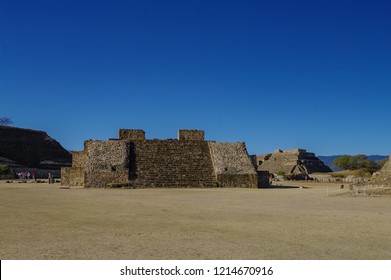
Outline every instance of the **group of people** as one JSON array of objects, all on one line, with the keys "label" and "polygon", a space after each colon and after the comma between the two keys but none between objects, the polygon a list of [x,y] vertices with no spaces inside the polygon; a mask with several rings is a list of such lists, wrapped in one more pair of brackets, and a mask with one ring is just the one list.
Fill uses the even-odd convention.
[{"label": "group of people", "polygon": [[24,172],[21,172],[17,173],[18,178],[21,179],[29,180],[31,177],[31,179],[35,179],[35,173],[33,172],[31,173],[28,171]]},{"label": "group of people", "polygon": [[[36,178],[36,176],[34,172],[24,171],[26,172],[22,172],[16,173],[17,177],[22,180],[31,180],[29,179],[35,180]],[[54,174],[50,172],[48,174],[48,183],[51,184],[55,183],[55,181]]]},{"label": "group of people", "polygon": [[48,182],[49,184],[53,184],[55,181],[54,182],[54,178],[53,174],[49,172],[48,175]]}]

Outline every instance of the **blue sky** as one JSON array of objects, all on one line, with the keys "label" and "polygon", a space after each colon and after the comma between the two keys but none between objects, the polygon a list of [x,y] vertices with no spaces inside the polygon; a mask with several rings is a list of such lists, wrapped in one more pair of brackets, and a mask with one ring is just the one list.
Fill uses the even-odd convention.
[{"label": "blue sky", "polygon": [[61,0],[41,1],[1,0],[0,8],[0,115],[12,118],[15,126],[45,131],[68,149],[81,150],[85,139],[106,139],[116,137],[119,128],[140,128],[145,130],[148,138],[176,138],[178,128],[204,129],[207,139],[228,142],[245,141],[250,154],[270,153],[276,149],[304,148],[319,155],[345,154],[391,154],[390,104],[391,96],[391,1],[212,1],[181,1],[117,0],[105,1]]}]

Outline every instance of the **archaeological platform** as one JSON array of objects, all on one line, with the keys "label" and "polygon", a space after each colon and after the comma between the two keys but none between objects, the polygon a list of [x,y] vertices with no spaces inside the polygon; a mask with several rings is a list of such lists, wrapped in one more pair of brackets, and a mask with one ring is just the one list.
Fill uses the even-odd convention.
[{"label": "archaeological platform", "polygon": [[120,129],[118,139],[103,140],[88,140],[84,142],[84,150],[80,152],[73,152],[72,167],[66,167],[61,170],[62,185],[67,186],[147,188],[160,187],[164,188],[187,187],[203,188],[218,187],[258,188],[258,177],[257,172],[247,152],[244,142],[226,143],[204,140],[204,130],[179,130],[177,139],[158,140],[154,139],[146,139],[144,130],[134,129]]},{"label": "archaeological platform", "polygon": [[271,154],[264,154],[256,157],[257,163],[257,170],[262,171],[268,171],[274,174],[281,173],[288,174],[308,174],[315,173],[332,172],[332,170],[327,166],[313,153],[308,152],[304,149],[294,149],[290,150],[277,150]]}]

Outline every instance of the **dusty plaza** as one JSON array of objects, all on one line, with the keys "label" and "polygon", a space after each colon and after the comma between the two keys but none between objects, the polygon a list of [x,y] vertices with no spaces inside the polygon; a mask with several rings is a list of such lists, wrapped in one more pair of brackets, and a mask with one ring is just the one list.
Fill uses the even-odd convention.
[{"label": "dusty plaza", "polygon": [[290,182],[284,182],[269,189],[225,188],[176,188],[118,189],[73,187],[69,189],[61,189],[59,184],[7,182],[3,179],[0,183],[0,259],[219,259],[391,259],[391,205],[389,197],[358,197],[344,196],[338,184]]}]

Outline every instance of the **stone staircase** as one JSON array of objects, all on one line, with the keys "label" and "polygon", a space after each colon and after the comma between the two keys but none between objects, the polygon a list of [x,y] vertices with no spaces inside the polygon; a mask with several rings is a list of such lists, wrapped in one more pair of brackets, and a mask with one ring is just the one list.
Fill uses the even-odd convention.
[{"label": "stone staircase", "polygon": [[131,149],[130,168],[130,179],[136,187],[173,187],[171,188],[180,187],[216,187],[217,184],[209,149],[208,143],[203,141],[155,140],[145,140],[143,141],[132,141]]}]

